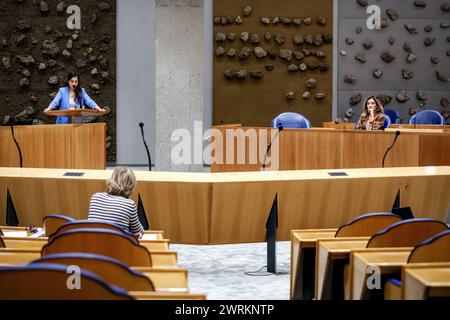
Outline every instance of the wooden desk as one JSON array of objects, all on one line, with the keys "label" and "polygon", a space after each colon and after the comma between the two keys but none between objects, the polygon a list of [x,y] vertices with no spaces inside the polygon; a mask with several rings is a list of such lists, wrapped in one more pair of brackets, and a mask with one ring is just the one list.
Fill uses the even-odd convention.
[{"label": "wooden desk", "polygon": [[[20,145],[23,157],[23,167],[28,168],[56,168],[79,169],[104,169],[106,166],[106,123],[94,123],[92,124],[43,125],[15,126],[14,130],[16,138]],[[19,155],[11,135],[10,127],[0,127],[0,167],[19,167]]]},{"label": "wooden desk", "polygon": [[334,299],[343,300],[344,298],[344,284],[335,281],[343,280],[344,267],[349,261],[350,254],[352,249],[365,248],[370,237],[356,237],[354,238],[342,238],[318,240],[316,247],[317,252],[316,257],[315,288],[315,298],[319,300],[336,300]]},{"label": "wooden desk", "polygon": [[350,299],[356,300],[360,300],[364,299],[367,287],[366,284],[368,276],[367,270],[369,266],[372,267],[378,267],[381,273],[380,275],[400,273],[401,267],[407,264],[408,258],[413,248],[372,248],[374,249],[353,250],[350,261]]},{"label": "wooden desk", "polygon": [[[215,127],[217,134],[223,137],[221,145],[218,138],[213,138],[213,149],[217,151],[212,158],[211,172],[261,171],[267,146],[273,139],[271,152],[266,160],[267,170],[298,170],[321,169],[367,168],[375,168],[380,167],[387,147],[391,145],[395,136],[395,132],[381,131],[368,131],[326,128],[294,129],[286,129],[280,132],[277,138],[272,138],[279,129],[246,127],[240,128],[233,128]],[[420,130],[409,130],[402,132],[398,138],[395,146],[386,158],[385,167],[433,166],[450,165],[450,130],[444,133],[442,129],[424,129]],[[248,137],[239,144],[236,139],[238,135]]]},{"label": "wooden desk", "polygon": [[[450,126],[448,125],[423,125],[403,124],[392,124],[389,129],[412,129],[416,130],[427,129],[436,129],[440,130],[444,132],[450,132]],[[322,124],[324,128],[333,129],[349,130],[353,130],[356,125],[356,123],[339,123],[337,124],[333,122],[323,122]]]},{"label": "wooden desk", "polygon": [[290,284],[290,294],[291,300],[311,300],[314,296],[315,261],[316,253],[316,243],[318,239],[325,239],[334,238],[337,229],[309,229],[305,230],[293,230],[291,237],[291,261]]},{"label": "wooden desk", "polygon": [[422,300],[430,298],[443,297],[450,298],[450,267],[448,264],[447,267],[430,266],[426,267],[405,267],[402,288],[402,296],[404,300]]},{"label": "wooden desk", "polygon": [[178,288],[181,289],[188,289],[188,270],[184,268],[172,267],[134,267],[130,269],[143,273],[146,276],[151,279],[154,285],[157,290]]},{"label": "wooden desk", "polygon": [[[278,193],[278,210],[279,222],[277,234],[278,240],[290,240],[292,229],[336,228],[361,214],[369,212],[389,212],[400,189],[400,206],[410,206],[415,217],[432,218],[445,221],[450,205],[450,194],[443,190],[450,190],[450,167],[408,168],[356,169],[346,170],[348,176],[331,177],[328,170],[228,173],[215,173],[135,172],[138,182],[133,198],[135,203],[140,193],[151,229],[163,230],[165,237],[174,243],[211,244],[260,242],[265,241],[265,226],[274,198]],[[105,182],[113,171],[84,170],[84,177],[63,177],[65,170],[52,169],[0,168],[0,197],[6,199],[6,191],[10,191],[21,225],[42,225],[42,218],[49,214],[65,214],[77,219],[87,219],[90,198],[94,192],[105,192]],[[0,221],[5,221],[6,203],[5,199],[0,202]]]}]

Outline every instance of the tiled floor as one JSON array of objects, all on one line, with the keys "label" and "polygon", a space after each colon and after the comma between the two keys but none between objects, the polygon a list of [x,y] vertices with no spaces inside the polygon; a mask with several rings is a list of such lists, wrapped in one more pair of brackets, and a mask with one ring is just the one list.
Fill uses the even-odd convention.
[{"label": "tiled floor", "polygon": [[171,244],[170,249],[178,252],[178,266],[188,268],[189,291],[199,293],[205,293],[208,300],[289,300],[290,242],[277,242],[276,250],[277,268],[277,275],[268,274],[265,268],[254,276],[247,275],[244,273],[257,271],[266,265],[266,243],[218,245],[204,246]]}]

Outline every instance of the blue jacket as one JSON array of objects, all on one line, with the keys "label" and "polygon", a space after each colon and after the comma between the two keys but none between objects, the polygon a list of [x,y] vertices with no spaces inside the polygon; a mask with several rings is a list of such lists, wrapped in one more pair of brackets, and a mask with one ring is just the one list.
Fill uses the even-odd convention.
[{"label": "blue jacket", "polygon": [[[70,90],[68,86],[59,88],[57,95],[49,105],[54,109],[59,108],[59,110],[66,110],[70,109]],[[93,110],[97,105],[88,95],[83,88],[81,91],[81,102],[77,98],[75,101],[77,108],[80,108],[85,105]],[[56,124],[66,124],[70,123],[70,117],[57,117]]]}]

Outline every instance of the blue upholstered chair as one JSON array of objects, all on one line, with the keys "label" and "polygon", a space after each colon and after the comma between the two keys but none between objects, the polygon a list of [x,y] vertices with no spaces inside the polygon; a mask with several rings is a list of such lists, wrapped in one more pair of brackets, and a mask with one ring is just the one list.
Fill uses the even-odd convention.
[{"label": "blue upholstered chair", "polygon": [[41,264],[37,263],[24,266],[16,266],[0,267],[0,300],[89,300],[93,299],[98,300],[129,300],[134,298],[124,289],[107,283],[97,275],[89,271],[81,269],[80,276],[81,289],[69,290],[67,285],[70,274],[67,273],[69,266],[57,264]]},{"label": "blue upholstered chair", "polygon": [[390,128],[391,124],[391,122],[392,122],[390,117],[386,115],[385,116],[384,129]]},{"label": "blue upholstered chair", "polygon": [[382,213],[367,213],[359,216],[355,218],[349,222],[345,224],[340,226],[335,235],[335,237],[354,237],[371,236],[376,233],[380,231],[401,220],[400,216],[390,213],[380,212]]},{"label": "blue upholstered chair", "polygon": [[422,110],[411,117],[408,124],[427,125],[444,125],[444,119],[440,113],[434,110]]},{"label": "blue upholstered chair", "polygon": [[[446,230],[426,240],[415,246],[408,258],[408,263],[434,263],[438,262],[442,263],[446,262],[450,262],[450,252],[448,249],[450,246],[450,230]],[[385,292],[385,299],[389,298],[398,300],[402,298],[401,293],[402,279],[395,278],[391,278],[386,285]]]},{"label": "blue upholstered chair", "polygon": [[118,286],[127,290],[128,291],[155,291],[152,281],[141,273],[131,269],[121,261],[107,256],[95,254],[83,253],[63,253],[61,254],[51,254],[31,262],[31,264],[50,264],[73,265],[79,266],[81,269],[90,271],[99,276],[108,283]]},{"label": "blue upholstered chair", "polygon": [[45,236],[49,236],[55,232],[58,228],[67,223],[75,221],[75,219],[71,217],[63,215],[57,214],[50,214],[52,215],[48,215],[43,218],[43,225],[45,232]]},{"label": "blue upholstered chair", "polygon": [[121,261],[129,266],[144,266],[148,267],[152,265],[150,252],[133,237],[127,235],[120,231],[104,229],[105,228],[92,228],[90,229],[77,229],[69,230],[55,234],[43,248],[41,252],[42,256],[52,254],[67,253],[72,252],[98,254],[107,256]]},{"label": "blue upholstered chair", "polygon": [[413,219],[403,220],[392,225],[385,229],[378,232],[371,237],[367,244],[367,248],[398,247],[414,247],[423,241],[448,229],[448,227],[444,222],[437,220],[425,218],[419,218],[417,219]]},{"label": "blue upholstered chair", "polygon": [[286,112],[279,115],[274,119],[272,121],[272,127],[275,128],[283,127],[284,128],[310,128],[311,124],[309,120],[300,114],[291,112]]},{"label": "blue upholstered chair", "polygon": [[395,110],[391,109],[384,109],[384,113],[390,118],[392,124],[398,124],[400,121],[400,117],[399,113]]},{"label": "blue upholstered chair", "polygon": [[115,224],[101,221],[85,220],[78,220],[70,222],[63,225],[56,230],[53,234],[49,236],[49,241],[54,236],[59,233],[75,229],[86,229],[99,228],[104,229],[115,230],[123,233],[130,237],[135,237],[132,233],[122,228]]}]

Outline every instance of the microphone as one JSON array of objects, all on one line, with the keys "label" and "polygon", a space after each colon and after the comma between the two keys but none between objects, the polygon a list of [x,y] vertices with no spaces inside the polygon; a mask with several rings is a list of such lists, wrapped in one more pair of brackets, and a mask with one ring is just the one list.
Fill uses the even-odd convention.
[{"label": "microphone", "polygon": [[265,171],[266,166],[266,162],[267,156],[270,150],[273,143],[278,136],[281,131],[283,131],[284,127],[282,125],[278,125],[278,130],[277,132],[273,138],[270,143],[267,147],[263,162],[263,171]]},{"label": "microphone", "polygon": [[140,122],[139,125],[141,132],[141,134],[145,148],[147,153],[149,165],[149,171],[151,171],[151,158],[147,143],[146,142],[144,136],[144,130],[143,132],[144,123],[142,122]]},{"label": "microphone", "polygon": [[11,130],[11,134],[14,142],[18,151],[19,156],[19,160],[20,168],[23,168],[23,164],[22,151],[20,145],[15,136],[14,129],[15,118],[11,116],[10,117],[9,122]]},{"label": "microphone", "polygon": [[384,168],[384,165],[386,157],[390,150],[392,149],[396,142],[398,138],[398,137],[401,133],[398,129],[395,133],[395,137],[393,142],[387,149],[384,155],[382,162],[382,168]]}]

